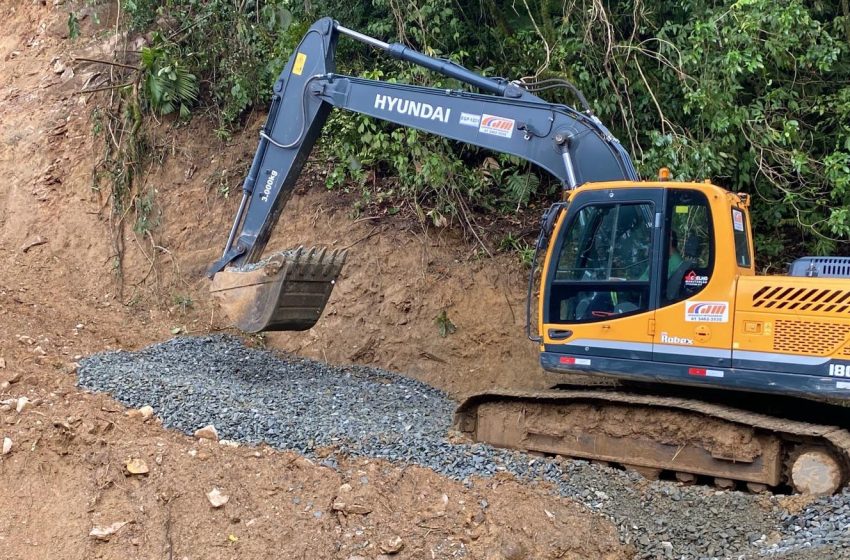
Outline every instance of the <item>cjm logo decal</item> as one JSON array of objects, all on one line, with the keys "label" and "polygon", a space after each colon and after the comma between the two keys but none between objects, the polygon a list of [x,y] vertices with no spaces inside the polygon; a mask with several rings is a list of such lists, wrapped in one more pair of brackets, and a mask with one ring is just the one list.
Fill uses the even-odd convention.
[{"label": "cjm logo decal", "polygon": [[729,307],[728,302],[709,302],[687,301],[685,308],[685,320],[689,322],[708,322],[723,323],[728,322],[728,313]]},{"label": "cjm logo decal", "polygon": [[483,114],[480,122],[479,131],[481,133],[493,135],[511,139],[515,123],[514,119],[485,114]]}]

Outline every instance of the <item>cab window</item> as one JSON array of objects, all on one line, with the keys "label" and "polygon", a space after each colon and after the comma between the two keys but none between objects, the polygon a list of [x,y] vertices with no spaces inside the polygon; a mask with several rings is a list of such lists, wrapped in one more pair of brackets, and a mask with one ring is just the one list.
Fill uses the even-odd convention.
[{"label": "cab window", "polygon": [[675,303],[691,297],[703,290],[710,280],[713,269],[714,254],[713,229],[710,208],[706,197],[701,191],[673,189],[669,191],[666,213],[665,244],[664,250],[665,274],[662,280],[661,301],[663,306]]},{"label": "cab window", "polygon": [[747,234],[747,227],[745,216],[743,211],[733,207],[732,212],[733,229],[736,254],[737,265],[748,269],[751,265],[751,259],[749,249],[749,242]]},{"label": "cab window", "polygon": [[563,323],[590,322],[645,311],[649,306],[650,268],[652,249],[652,233],[653,205],[649,203],[606,204],[584,206],[577,212],[565,231],[552,281],[548,307],[548,322]]}]

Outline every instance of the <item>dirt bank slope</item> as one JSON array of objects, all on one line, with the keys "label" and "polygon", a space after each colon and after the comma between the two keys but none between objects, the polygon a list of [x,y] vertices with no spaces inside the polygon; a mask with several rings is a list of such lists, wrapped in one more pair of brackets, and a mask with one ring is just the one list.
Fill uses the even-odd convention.
[{"label": "dirt bank slope", "polygon": [[[175,325],[194,332],[225,326],[210,305],[203,271],[219,254],[237,202],[239,183],[255,148],[262,115],[253,116],[246,132],[225,145],[212,134],[213,125],[199,118],[176,131],[166,122],[150,137],[155,159],[164,164],[151,170],[139,192],[152,195],[154,229],[136,233],[129,214],[124,236],[123,283],[118,284],[116,262],[118,250],[112,236],[114,224],[109,193],[92,191],[91,170],[102,154],[102,137],[92,139],[91,110],[105,98],[73,95],[107,70],[105,66],[72,60],[76,57],[109,58],[119,43],[107,34],[114,14],[103,6],[99,26],[84,16],[82,38],[67,40],[66,10],[25,4],[16,8],[14,31],[1,37],[3,83],[0,98],[3,147],[0,163],[6,181],[0,196],[0,241],[7,278],[38,277],[39,288],[91,307],[115,306],[145,332],[142,337],[116,335],[117,343],[131,346],[166,336]],[[541,385],[543,381],[535,360],[535,348],[524,336],[525,273],[511,254],[491,259],[478,259],[475,246],[444,230],[434,230],[402,218],[352,219],[353,195],[325,192],[319,177],[301,182],[269,246],[273,249],[314,243],[351,248],[350,260],[322,322],[306,334],[269,334],[268,344],[332,362],[357,362],[393,368],[433,383],[455,394],[496,386]],[[434,319],[444,310],[458,331],[441,339]],[[39,241],[46,242],[23,252],[21,247]]]}]

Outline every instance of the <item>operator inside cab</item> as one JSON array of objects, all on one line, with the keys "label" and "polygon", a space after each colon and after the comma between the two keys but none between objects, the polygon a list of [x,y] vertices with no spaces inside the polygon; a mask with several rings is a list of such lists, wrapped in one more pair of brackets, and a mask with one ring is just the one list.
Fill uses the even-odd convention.
[{"label": "operator inside cab", "polygon": [[675,230],[671,230],[667,271],[668,284],[674,273],[683,265],[684,261],[679,251],[678,242],[678,235]]},{"label": "operator inside cab", "polygon": [[[678,243],[678,235],[675,230],[671,230],[668,249],[669,253],[667,264],[667,284],[669,285],[674,275],[685,262],[679,250]],[[644,270],[639,280],[649,281],[649,272],[650,264],[648,261]]]}]

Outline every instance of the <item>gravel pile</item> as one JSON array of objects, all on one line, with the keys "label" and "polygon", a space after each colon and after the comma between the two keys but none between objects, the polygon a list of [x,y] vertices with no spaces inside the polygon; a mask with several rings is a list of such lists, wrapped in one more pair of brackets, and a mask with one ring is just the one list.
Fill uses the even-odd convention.
[{"label": "gravel pile", "polygon": [[455,405],[444,393],[422,383],[382,370],[360,366],[340,367],[245,347],[237,338],[222,336],[176,338],[138,352],[108,352],[83,359],[79,369],[79,386],[108,393],[129,407],[153,406],[164,425],[190,434],[204,425],[215,424],[221,438],[250,443],[263,443],[315,457],[318,449],[332,447],[335,451],[321,461],[335,468],[334,454],[380,458],[424,466],[462,482],[473,476],[490,476],[505,470],[520,479],[551,482],[561,495],[576,499],[615,522],[624,542],[634,544],[640,558],[850,558],[850,492],[817,501],[793,516],[779,506],[777,500],[738,492],[719,492],[704,486],[685,487],[662,481],[646,483],[637,475],[580,461],[555,461],[478,444],[457,446],[446,439]]},{"label": "gravel pile", "polygon": [[[842,495],[819,499],[797,514],[783,513],[781,517],[782,537],[781,541],[762,549],[763,555],[796,558],[808,553],[807,557],[817,558],[816,551],[841,551],[841,558],[850,557],[850,489],[845,489]],[[825,554],[819,558],[827,558],[840,557]]]}]

